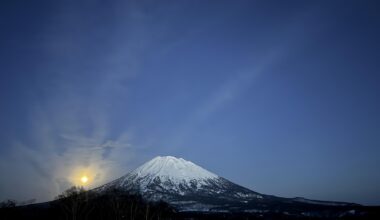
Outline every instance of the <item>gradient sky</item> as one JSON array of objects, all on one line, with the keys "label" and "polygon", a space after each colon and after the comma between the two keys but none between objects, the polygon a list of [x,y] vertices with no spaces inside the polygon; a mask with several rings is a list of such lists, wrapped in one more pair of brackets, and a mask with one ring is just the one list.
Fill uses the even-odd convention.
[{"label": "gradient sky", "polygon": [[380,5],[377,1],[170,1],[31,1],[5,0],[0,5],[0,200],[8,198],[22,200],[35,198],[39,201],[49,200],[73,184],[73,175],[81,169],[91,169],[93,178],[89,187],[94,187],[118,177],[157,155],[172,155],[190,160],[215,173],[258,192],[287,197],[301,196],[314,199],[343,201],[380,205],[380,53]]}]

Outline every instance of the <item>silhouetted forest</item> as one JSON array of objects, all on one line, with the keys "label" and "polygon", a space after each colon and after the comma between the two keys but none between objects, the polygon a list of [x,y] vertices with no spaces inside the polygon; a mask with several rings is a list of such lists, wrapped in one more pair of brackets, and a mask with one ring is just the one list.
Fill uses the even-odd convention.
[{"label": "silhouetted forest", "polygon": [[[182,212],[178,212],[166,203],[161,201],[157,202],[149,202],[143,199],[141,196],[123,191],[113,190],[101,193],[97,193],[92,191],[87,191],[80,187],[72,187],[56,197],[54,201],[43,203],[17,206],[16,201],[8,200],[0,203],[0,220],[12,220],[16,219],[39,220],[103,220],[107,219],[120,220],[124,219],[135,220],[162,220],[176,219],[180,220],[191,219],[283,219],[323,219],[303,216],[289,216],[279,212],[257,213],[232,213]],[[380,219],[379,211],[379,207],[364,207],[363,205],[362,210],[368,213],[364,216],[342,216],[338,219]],[[336,219],[335,217],[330,219]]]},{"label": "silhouetted forest", "polygon": [[167,203],[161,202],[148,202],[142,199],[141,196],[130,194],[127,192],[114,190],[106,193],[98,194],[90,191],[86,191],[80,187],[72,187],[60,195],[55,200],[51,202],[21,206],[16,206],[16,202],[11,200],[5,201],[1,203],[0,212],[0,220],[17,219],[46,219],[68,220],[113,219],[117,220],[122,219],[128,219],[135,220],[144,219],[148,220],[170,219],[174,211]]}]

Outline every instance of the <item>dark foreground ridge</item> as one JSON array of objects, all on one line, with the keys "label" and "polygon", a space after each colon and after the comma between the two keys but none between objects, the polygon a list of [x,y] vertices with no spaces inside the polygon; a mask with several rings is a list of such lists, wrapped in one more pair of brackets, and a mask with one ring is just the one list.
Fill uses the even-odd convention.
[{"label": "dark foreground ridge", "polygon": [[244,212],[239,210],[227,212],[210,211],[204,212],[195,211],[189,212],[178,211],[167,203],[161,201],[151,202],[147,201],[140,196],[123,191],[114,190],[105,192],[100,194],[92,191],[86,191],[81,188],[74,187],[66,191],[55,200],[50,202],[21,206],[16,206],[10,202],[6,203],[2,203],[0,210],[0,220],[7,220],[19,219],[32,220],[68,219],[75,220],[87,220],[92,219],[96,220],[113,219],[151,219],[149,220],[176,219],[182,220],[189,219],[375,219],[380,219],[380,207],[359,206],[355,205],[349,207],[345,206],[331,206],[308,204],[305,203],[284,205],[279,203],[267,204],[268,211],[263,211],[259,209],[254,209]]}]

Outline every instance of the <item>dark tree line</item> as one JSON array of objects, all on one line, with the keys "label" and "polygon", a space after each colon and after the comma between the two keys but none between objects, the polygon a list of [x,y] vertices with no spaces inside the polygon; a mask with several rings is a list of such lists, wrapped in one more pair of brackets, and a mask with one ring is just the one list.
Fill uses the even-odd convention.
[{"label": "dark tree line", "polygon": [[0,220],[17,219],[46,219],[69,220],[92,220],[111,219],[120,220],[124,219],[135,220],[151,220],[172,219],[174,212],[167,203],[161,202],[146,202],[141,196],[122,191],[114,190],[99,194],[90,191],[86,191],[80,187],[72,187],[60,195],[52,202],[22,206],[16,206],[15,202],[11,200],[1,203],[0,212]]},{"label": "dark tree line", "polygon": [[[230,220],[245,219],[249,220],[260,219],[274,219],[278,220],[285,219],[335,219],[338,217],[324,218],[303,216],[285,215],[280,212],[271,212],[264,214],[237,212],[230,212],[226,213],[220,212],[209,213],[195,212],[177,212],[164,202],[149,202],[143,199],[141,196],[123,191],[113,190],[101,193],[96,193],[92,191],[86,191],[80,187],[72,187],[61,194],[53,201],[45,203],[17,206],[15,201],[9,200],[0,203],[0,220],[12,220],[16,219],[39,220],[101,220],[108,219],[121,220],[125,219],[132,220],[165,220],[174,219],[178,220],[199,219],[221,219]],[[366,215],[352,216],[339,216],[339,219],[380,219],[380,211],[379,207],[355,207],[367,213]]]}]

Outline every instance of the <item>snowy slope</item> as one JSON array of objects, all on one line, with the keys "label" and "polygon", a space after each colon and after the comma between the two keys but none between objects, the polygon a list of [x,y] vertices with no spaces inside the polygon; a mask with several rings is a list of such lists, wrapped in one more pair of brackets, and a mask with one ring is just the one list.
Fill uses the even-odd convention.
[{"label": "snowy slope", "polygon": [[[287,207],[291,204],[334,205],[336,204],[329,202],[309,200],[297,198],[291,199],[283,198],[261,194],[248,189],[231,182],[189,161],[183,159],[170,156],[158,156],[139,167],[126,175],[95,190],[99,192],[105,192],[108,190],[116,189],[140,194],[146,199],[154,201],[163,200],[175,207],[180,211],[226,211],[267,210],[270,206],[278,207]],[[348,203],[340,203],[337,205],[344,205]]]},{"label": "snowy slope", "polygon": [[[158,156],[151,160],[124,176],[116,180],[97,189],[99,191],[104,191],[110,189],[117,189],[135,192],[150,200],[163,200],[172,204],[178,207],[182,206],[190,207],[195,206],[199,207],[200,203],[207,201],[208,206],[213,207],[217,204],[221,204],[227,201],[232,202],[246,202],[251,199],[263,199],[262,195],[235,184],[189,161],[183,159],[170,156]],[[207,206],[204,203],[202,207]]]},{"label": "snowy slope", "polygon": [[158,156],[138,168],[132,172],[136,174],[140,177],[146,177],[153,178],[159,177],[165,179],[169,179],[174,182],[179,183],[184,181],[189,182],[192,180],[202,180],[213,179],[218,178],[218,176],[189,161],[183,159],[170,156],[163,156],[165,157]]}]

